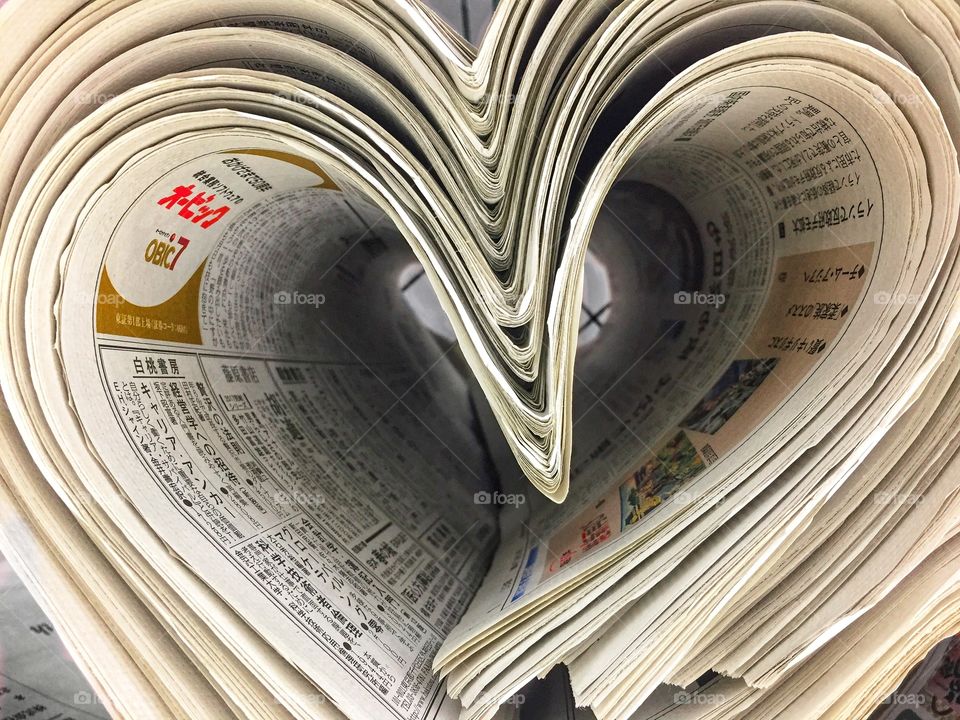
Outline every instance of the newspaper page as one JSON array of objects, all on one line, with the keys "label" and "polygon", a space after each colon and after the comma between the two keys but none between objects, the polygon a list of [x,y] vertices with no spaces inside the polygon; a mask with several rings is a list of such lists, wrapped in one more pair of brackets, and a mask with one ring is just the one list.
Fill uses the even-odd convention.
[{"label": "newspaper page", "polygon": [[431,659],[476,592],[496,543],[494,508],[471,501],[486,472],[478,445],[453,400],[466,394],[466,385],[450,366],[452,347],[439,348],[404,313],[396,278],[413,257],[389,222],[339,174],[264,134],[218,134],[182,140],[133,161],[97,196],[82,219],[66,266],[60,318],[65,376],[89,441],[121,490],[164,540],[239,613],[351,715],[410,719],[453,717],[456,709],[431,671]]},{"label": "newspaper page", "polygon": [[[687,208],[701,245],[687,256],[691,267],[671,266],[677,283],[671,302],[661,297],[658,330],[615,383],[616,392],[587,389],[575,424],[570,496],[561,508],[533,502],[529,518],[515,523],[515,535],[507,535],[491,574],[456,636],[464,639],[510,607],[540,599],[551,588],[609,557],[655,527],[659,507],[677,514],[708,489],[713,467],[750,447],[763,449],[778,432],[769,422],[787,402],[801,398],[803,387],[828,358],[838,364],[857,348],[843,342],[854,316],[874,316],[886,305],[903,305],[918,299],[890,296],[896,276],[877,277],[881,245],[894,226],[883,202],[892,187],[908,187],[902,167],[883,161],[884,141],[868,143],[865,132],[876,131],[861,99],[840,110],[836,92],[820,93],[810,85],[744,84],[706,96],[673,113],[654,133],[619,183],[642,192],[644,182],[669,190]],[[668,208],[646,226],[667,237],[680,237],[682,222]]]},{"label": "newspaper page", "polygon": [[940,642],[894,693],[887,697],[870,720],[955,720],[960,717],[960,639],[953,637]]},{"label": "newspaper page", "polygon": [[57,632],[5,559],[0,555],[0,678],[0,720],[109,720],[109,715],[57,636]]}]

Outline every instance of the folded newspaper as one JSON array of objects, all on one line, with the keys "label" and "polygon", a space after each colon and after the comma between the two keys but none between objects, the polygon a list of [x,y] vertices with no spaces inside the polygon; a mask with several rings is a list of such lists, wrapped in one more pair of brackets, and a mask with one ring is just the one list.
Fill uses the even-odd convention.
[{"label": "folded newspaper", "polygon": [[[952,0],[516,0],[499,3],[479,47],[472,47],[418,0],[9,0],[0,7],[0,195],[3,199],[0,259],[0,546],[53,621],[109,713],[118,718],[530,719],[866,718],[939,639],[960,631],[960,171],[960,6]],[[549,675],[529,701],[522,688]]]}]

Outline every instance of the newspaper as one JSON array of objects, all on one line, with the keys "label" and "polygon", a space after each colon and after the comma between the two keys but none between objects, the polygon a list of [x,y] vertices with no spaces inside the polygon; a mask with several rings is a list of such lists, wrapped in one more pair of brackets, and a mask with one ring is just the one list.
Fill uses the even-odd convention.
[{"label": "newspaper", "polygon": [[[103,692],[118,715],[130,714],[129,687],[145,682],[157,716],[478,719],[593,714],[598,718],[685,717],[866,717],[956,608],[956,426],[958,291],[960,9],[942,2],[665,2],[503,3],[475,49],[418,2],[168,0],[28,5],[14,0],[0,8],[7,60],[0,64],[3,217],[0,380],[6,455],[0,473],[14,509],[0,524],[4,550],[26,536],[57,559],[50,604],[64,628],[77,627],[71,608],[99,577],[115,606],[116,641],[136,657]],[[442,330],[426,321],[407,291],[422,278]],[[596,311],[581,307],[597,275],[610,298]],[[85,664],[101,685],[108,665],[92,651]],[[141,623],[153,643],[133,649]],[[847,677],[826,676],[829,667],[858,669]],[[548,700],[522,703],[527,687]],[[937,504],[933,518],[911,496]]]},{"label": "newspaper", "polygon": [[109,720],[109,716],[99,698],[73,662],[67,650],[59,640],[55,629],[5,559],[0,556],[0,591],[4,600],[0,610],[0,654],[3,660],[0,670],[0,712],[4,718],[33,717],[39,720],[58,720],[69,718],[76,720]]}]

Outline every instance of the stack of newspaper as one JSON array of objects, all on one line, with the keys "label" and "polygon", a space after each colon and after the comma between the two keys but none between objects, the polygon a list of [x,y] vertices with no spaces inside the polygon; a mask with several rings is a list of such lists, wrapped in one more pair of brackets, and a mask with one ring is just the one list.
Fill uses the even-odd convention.
[{"label": "stack of newspaper", "polygon": [[[416,0],[9,0],[0,7],[0,285],[0,546],[50,616],[111,715],[126,718],[308,718],[482,720],[518,712],[533,720],[586,711],[601,719],[866,718],[938,640],[960,630],[960,234],[960,6],[949,0],[518,0],[500,3],[476,49]],[[528,682],[560,673],[573,689],[554,704],[519,702]],[[583,309],[584,287],[607,300]]]}]

